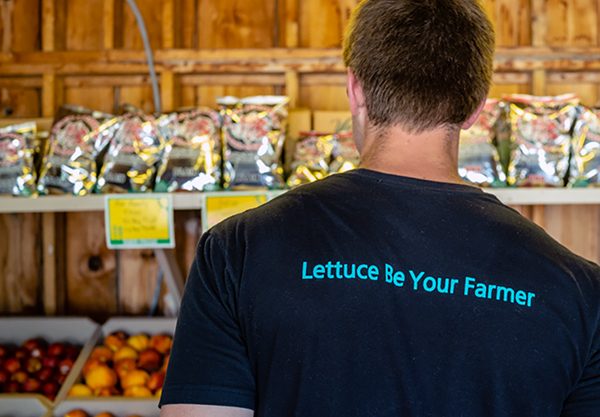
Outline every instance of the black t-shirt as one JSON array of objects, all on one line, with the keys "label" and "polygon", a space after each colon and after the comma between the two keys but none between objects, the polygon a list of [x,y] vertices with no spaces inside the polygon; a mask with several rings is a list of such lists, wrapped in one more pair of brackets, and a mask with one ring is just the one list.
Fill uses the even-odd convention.
[{"label": "black t-shirt", "polygon": [[203,235],[187,281],[161,404],[193,403],[253,408],[257,416],[281,417],[294,416],[504,416],[600,416],[600,267],[571,253],[535,225],[491,196],[474,187],[399,177],[360,169],[297,188],[262,206],[222,222]]}]

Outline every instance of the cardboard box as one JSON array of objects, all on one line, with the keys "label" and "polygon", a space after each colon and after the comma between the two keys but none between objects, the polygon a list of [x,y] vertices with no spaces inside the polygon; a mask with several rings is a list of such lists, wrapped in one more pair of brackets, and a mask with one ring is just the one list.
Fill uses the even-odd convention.
[{"label": "cardboard box", "polygon": [[[130,336],[137,334],[144,333],[150,336],[158,334],[163,334],[174,335],[176,323],[176,318],[166,318],[162,317],[158,318],[133,317],[129,318],[113,318],[109,320],[100,328],[99,337],[95,339],[94,346],[103,344],[104,338],[114,331],[122,331]],[[90,407],[96,407],[95,403],[99,403],[99,407],[114,401],[121,402],[131,402],[135,404],[140,404],[147,402],[157,407],[159,398],[155,397],[146,399],[121,397],[122,396],[113,396],[111,397],[93,397],[84,399],[81,397],[66,397],[61,405],[60,411],[64,409],[62,406],[74,408],[75,404],[82,400]],[[77,372],[74,379],[74,383],[84,383],[81,373],[82,368],[85,363],[85,359],[78,368],[73,370]],[[88,357],[93,347],[93,345],[88,352]]]},{"label": "cardboard box", "polygon": [[14,344],[19,345],[31,338],[43,338],[47,343],[64,342],[83,347],[73,367],[59,391],[54,402],[49,401],[44,395],[18,394],[10,394],[6,393],[0,394],[0,411],[5,409],[5,401],[10,402],[35,398],[45,406],[49,408],[58,404],[68,391],[96,342],[101,330],[98,324],[88,318],[80,317],[63,317],[59,318],[49,317],[17,317],[15,318],[0,318],[0,344]]},{"label": "cardboard box", "polygon": [[128,399],[118,398],[107,400],[99,401],[95,399],[86,399],[70,400],[62,403],[54,410],[49,412],[45,417],[64,417],[67,412],[78,409],[85,411],[91,417],[103,412],[109,412],[115,415],[115,417],[124,417],[135,414],[141,417],[159,417],[160,411],[157,401],[142,399]]},{"label": "cardboard box", "polygon": [[42,417],[49,411],[38,399],[28,395],[29,394],[23,394],[28,398],[4,398],[0,403],[0,417]]}]

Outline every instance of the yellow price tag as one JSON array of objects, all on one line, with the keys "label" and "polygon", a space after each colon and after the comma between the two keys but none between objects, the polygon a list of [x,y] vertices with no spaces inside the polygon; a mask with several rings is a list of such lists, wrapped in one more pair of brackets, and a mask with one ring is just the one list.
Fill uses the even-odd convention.
[{"label": "yellow price tag", "polygon": [[150,196],[112,195],[106,197],[106,208],[105,213],[107,244],[109,248],[174,248],[173,225],[173,211],[171,195],[157,196]]},{"label": "yellow price tag", "polygon": [[267,194],[253,194],[255,195],[235,196],[206,196],[205,213],[205,229],[209,229],[218,223],[227,218],[253,208],[255,208],[267,202]]}]

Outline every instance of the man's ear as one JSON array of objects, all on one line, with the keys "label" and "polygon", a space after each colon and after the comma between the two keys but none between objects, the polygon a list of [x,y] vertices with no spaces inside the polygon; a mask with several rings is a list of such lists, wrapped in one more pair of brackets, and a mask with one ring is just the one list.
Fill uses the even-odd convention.
[{"label": "man's ear", "polygon": [[466,130],[470,128],[475,122],[479,116],[486,102],[486,98],[482,100],[478,107],[475,111],[461,127],[462,130]]},{"label": "man's ear", "polygon": [[365,104],[363,91],[359,81],[355,77],[351,69],[348,69],[348,73],[347,90],[352,115],[356,117],[359,113],[361,108],[365,108]]}]

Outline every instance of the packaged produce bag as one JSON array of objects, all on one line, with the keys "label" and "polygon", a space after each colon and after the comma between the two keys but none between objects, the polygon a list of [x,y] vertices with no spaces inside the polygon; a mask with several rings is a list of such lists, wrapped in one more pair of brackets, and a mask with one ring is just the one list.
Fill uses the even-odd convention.
[{"label": "packaged produce bag", "polygon": [[42,194],[62,194],[85,195],[90,193],[96,183],[97,173],[97,159],[102,149],[96,147],[95,137],[91,133],[98,130],[103,123],[112,120],[114,116],[100,112],[94,111],[81,106],[65,105],[58,110],[48,141],[47,153],[43,157],[38,185],[38,191]]},{"label": "packaged produce bag", "polygon": [[358,167],[360,161],[360,157],[351,132],[342,132],[330,134],[311,131],[312,132],[301,132],[294,152],[291,173],[286,184],[291,187],[316,181],[332,174],[349,171]]},{"label": "packaged produce bag", "polygon": [[224,165],[223,172],[224,187],[231,189],[256,188],[284,188],[284,183],[281,156],[285,138],[288,114],[287,105],[289,98],[282,96],[258,96],[242,99],[235,97],[221,97],[216,101],[221,105]]},{"label": "packaged produce bag", "polygon": [[334,144],[331,156],[332,160],[329,165],[329,173],[331,174],[345,172],[358,168],[360,161],[360,155],[354,142],[352,132],[343,131],[345,132],[339,132],[334,135]]},{"label": "packaged produce bag", "polygon": [[485,104],[480,116],[470,129],[461,131],[460,137],[459,154],[459,165],[458,172],[464,182],[480,186],[502,187],[506,185],[506,177],[501,164],[499,154],[496,145],[495,130],[495,126],[500,114],[499,100],[492,99],[488,99]]},{"label": "packaged produce bag", "polygon": [[329,172],[329,165],[331,161],[331,157],[334,146],[335,138],[333,134],[328,134],[313,132],[301,132],[295,148],[293,159],[291,166],[291,174],[287,180],[287,185],[291,187],[297,186],[302,184],[314,182],[327,176]]},{"label": "packaged produce bag", "polygon": [[590,109],[582,108],[579,116],[575,124],[572,145],[572,153],[568,186],[573,187],[599,186],[600,154],[600,108],[596,107]]},{"label": "packaged produce bag", "polygon": [[115,122],[110,128],[105,130],[105,134],[97,136],[97,143],[103,143],[108,142],[108,149],[104,157],[97,184],[97,191],[101,193],[113,193],[146,192],[153,190],[155,177],[158,165],[162,157],[165,146],[163,135],[170,120],[167,116],[161,116],[157,119],[153,116],[145,113],[141,110],[128,107],[127,112],[118,117]]},{"label": "packaged produce bag", "polygon": [[7,127],[0,130],[0,195],[9,195],[31,197],[37,195],[36,184],[36,171],[34,161],[36,142],[36,124],[32,122]]},{"label": "packaged produce bag", "polygon": [[563,186],[568,171],[572,130],[575,121],[579,111],[579,98],[575,95],[570,94],[556,97],[537,97],[522,95],[503,96],[510,104],[511,140],[511,158],[508,171],[508,184],[512,186],[534,186],[557,187]]},{"label": "packaged produce bag", "polygon": [[197,108],[180,111],[172,116],[168,125],[168,132],[165,138],[166,144],[156,181],[155,191],[160,192],[191,191],[213,191],[220,188],[221,176],[221,142],[219,113],[209,108]]}]

